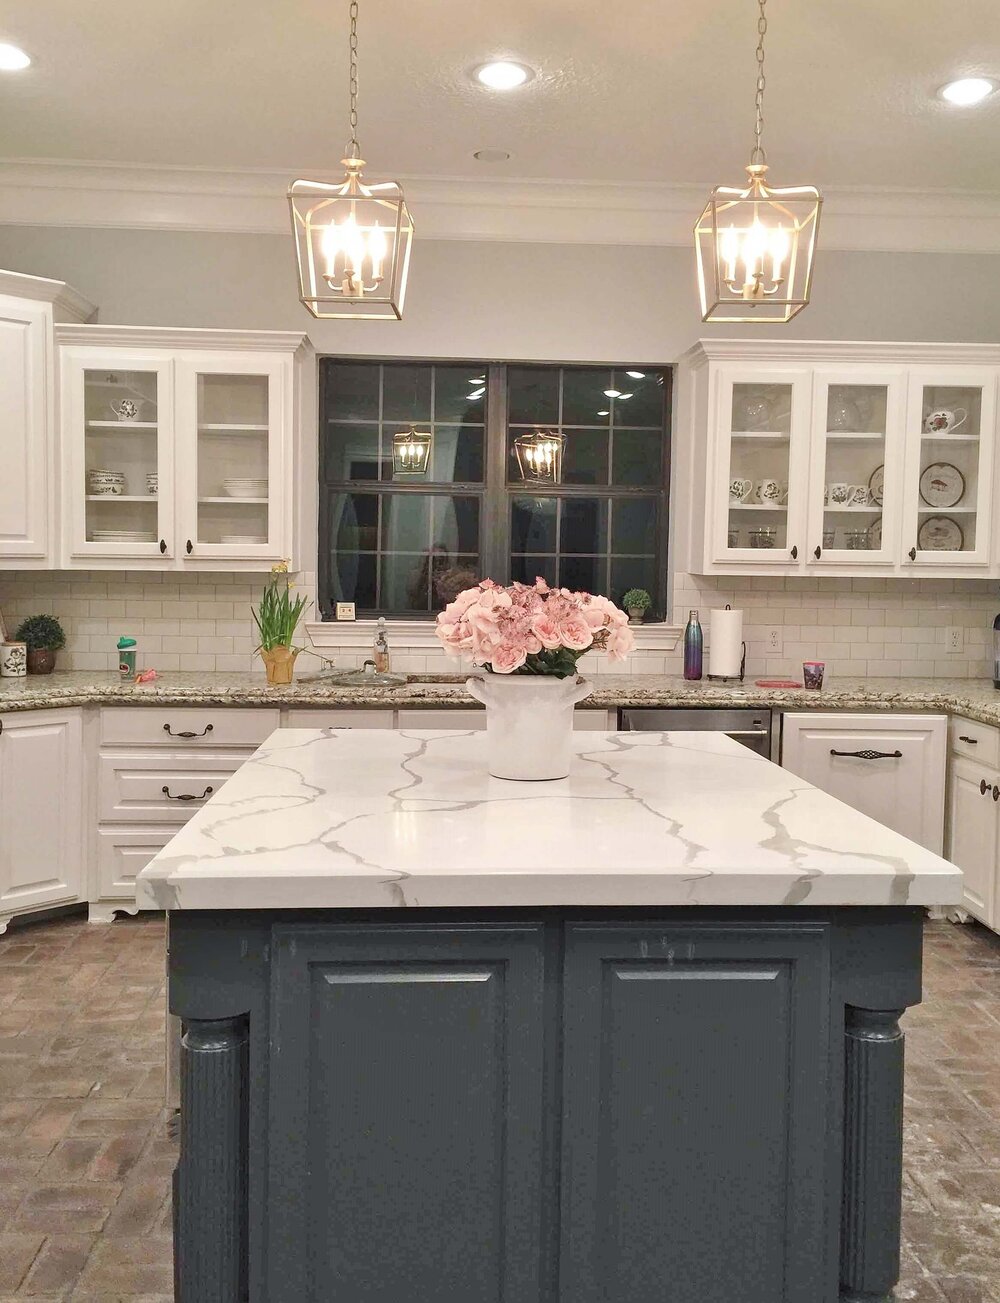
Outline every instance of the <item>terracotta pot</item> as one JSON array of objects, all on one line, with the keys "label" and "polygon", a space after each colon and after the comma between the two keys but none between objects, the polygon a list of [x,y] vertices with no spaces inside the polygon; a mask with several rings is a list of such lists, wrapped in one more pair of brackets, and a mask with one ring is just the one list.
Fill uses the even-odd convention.
[{"label": "terracotta pot", "polygon": [[592,692],[590,683],[575,677],[557,678],[548,676],[488,674],[481,678],[470,678],[466,685],[469,692],[486,706],[488,766],[491,776],[514,780],[545,780],[565,778],[569,773],[572,750],[573,706]]},{"label": "terracotta pot", "polygon": [[27,673],[32,674],[42,675],[51,673],[55,667],[56,652],[50,648],[27,649]]},{"label": "terracotta pot", "polygon": [[261,649],[260,654],[266,668],[267,681],[269,685],[289,685],[293,679],[294,662],[300,650],[289,646],[280,645],[268,650]]}]

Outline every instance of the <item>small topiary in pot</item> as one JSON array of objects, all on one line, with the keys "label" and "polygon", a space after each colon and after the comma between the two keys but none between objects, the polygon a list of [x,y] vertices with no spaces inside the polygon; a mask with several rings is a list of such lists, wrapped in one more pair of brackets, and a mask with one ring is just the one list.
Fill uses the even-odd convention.
[{"label": "small topiary in pot", "polygon": [[53,616],[46,614],[39,614],[26,618],[16,630],[15,639],[27,644],[27,670],[29,674],[50,674],[55,666],[56,652],[64,647],[66,640],[65,633],[59,621]]},{"label": "small topiary in pot", "polygon": [[627,591],[623,596],[621,604],[629,615],[630,623],[637,624],[641,623],[646,612],[650,607],[652,603],[650,595],[645,589],[634,588]]}]

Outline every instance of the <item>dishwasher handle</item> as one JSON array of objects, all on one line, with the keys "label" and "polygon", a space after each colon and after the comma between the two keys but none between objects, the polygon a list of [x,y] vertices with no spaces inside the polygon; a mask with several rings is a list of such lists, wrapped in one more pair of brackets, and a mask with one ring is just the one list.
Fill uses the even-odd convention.
[{"label": "dishwasher handle", "polygon": [[768,729],[728,729],[724,730],[726,736],[733,737],[764,737],[768,736]]}]

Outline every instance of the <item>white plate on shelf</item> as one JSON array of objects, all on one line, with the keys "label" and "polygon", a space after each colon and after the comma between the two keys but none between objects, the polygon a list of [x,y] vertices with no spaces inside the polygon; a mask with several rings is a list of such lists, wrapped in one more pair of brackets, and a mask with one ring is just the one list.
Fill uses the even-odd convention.
[{"label": "white plate on shelf", "polygon": [[258,536],[222,535],[219,541],[223,544],[234,545],[263,545],[267,543],[267,538]]},{"label": "white plate on shelf", "polygon": [[937,508],[950,508],[958,504],[964,496],[966,486],[964,477],[957,467],[949,463],[932,463],[922,472],[919,483],[920,498],[929,506]]},{"label": "white plate on shelf", "polygon": [[918,547],[923,550],[961,551],[964,545],[964,535],[958,523],[948,516],[930,516],[922,523],[918,532]]}]

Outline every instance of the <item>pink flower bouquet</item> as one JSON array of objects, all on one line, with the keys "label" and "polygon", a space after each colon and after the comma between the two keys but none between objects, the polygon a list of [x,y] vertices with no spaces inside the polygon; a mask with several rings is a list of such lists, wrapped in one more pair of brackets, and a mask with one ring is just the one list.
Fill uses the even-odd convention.
[{"label": "pink flower bouquet", "polygon": [[488,579],[460,593],[437,617],[436,632],[447,654],[457,658],[470,658],[473,664],[500,674],[546,675],[563,678],[576,674],[576,661],[588,650],[604,651],[614,661],[623,661],[635,646],[627,615],[605,597],[551,587],[539,577],[533,586],[515,582],[506,588]]}]

